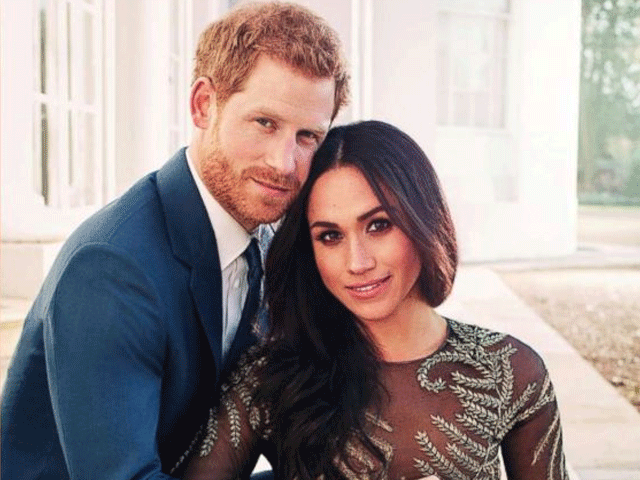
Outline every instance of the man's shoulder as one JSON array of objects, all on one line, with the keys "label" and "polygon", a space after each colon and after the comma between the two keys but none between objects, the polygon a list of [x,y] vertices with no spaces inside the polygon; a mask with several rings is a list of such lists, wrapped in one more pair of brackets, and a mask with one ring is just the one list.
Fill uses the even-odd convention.
[{"label": "man's shoulder", "polygon": [[127,246],[141,235],[157,235],[162,222],[162,211],[161,204],[155,183],[155,174],[149,174],[140,180],[122,195],[102,208],[82,223],[70,237],[67,243],[71,245],[99,242]]},{"label": "man's shoulder", "polygon": [[[70,237],[67,243],[73,245],[78,245],[95,242],[105,243],[131,250],[138,244],[143,244],[147,249],[159,244],[166,243],[167,215],[165,207],[166,197],[172,195],[172,190],[163,192],[159,184],[158,177],[168,170],[173,172],[163,178],[166,190],[166,184],[178,184],[184,191],[184,176],[188,175],[186,166],[177,169],[173,166],[183,161],[184,154],[180,151],[159,170],[145,175],[120,196],[102,208],[82,223],[79,227]],[[187,211],[182,214],[187,215]]]}]

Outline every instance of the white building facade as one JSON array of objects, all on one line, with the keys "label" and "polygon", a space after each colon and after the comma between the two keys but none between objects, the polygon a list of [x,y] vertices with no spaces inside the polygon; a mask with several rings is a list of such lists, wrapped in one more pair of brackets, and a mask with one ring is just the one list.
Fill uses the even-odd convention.
[{"label": "white building facade", "polygon": [[[580,0],[299,0],[326,18],[341,35],[352,73],[352,104],[337,118],[338,123],[373,118],[388,121],[408,132],[420,143],[439,173],[457,225],[462,261],[477,261],[560,256],[575,251],[578,103],[580,44]],[[33,297],[64,239],[81,220],[119,194],[145,173],[158,168],[190,137],[188,98],[192,59],[198,32],[233,5],[234,0],[0,0],[0,82],[1,252],[2,296]]]}]

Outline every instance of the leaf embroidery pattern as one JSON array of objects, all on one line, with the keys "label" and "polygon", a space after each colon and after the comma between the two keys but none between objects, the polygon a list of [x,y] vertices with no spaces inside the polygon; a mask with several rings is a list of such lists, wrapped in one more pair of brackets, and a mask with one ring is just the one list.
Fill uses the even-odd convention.
[{"label": "leaf embroidery pattern", "polygon": [[[447,441],[443,451],[438,450],[426,432],[416,432],[415,439],[426,458],[415,458],[413,463],[421,476],[437,475],[442,478],[469,479],[500,479],[500,442],[516,423],[529,418],[554,399],[553,390],[547,373],[537,399],[531,399],[538,387],[535,382],[529,383],[516,397],[514,387],[515,380],[512,357],[518,351],[510,342],[495,348],[507,336],[481,328],[448,320],[452,333],[447,341],[447,348],[426,359],[417,370],[416,377],[420,386],[426,391],[437,394],[447,389],[456,396],[462,410],[454,414],[455,424],[439,416],[431,416],[431,424],[446,436]],[[553,459],[549,468],[548,479],[554,479],[553,472],[560,471],[564,478],[565,467],[558,468],[553,465],[565,461],[560,448],[562,438],[558,412],[548,431],[535,448],[532,465],[538,460],[546,448],[551,448]],[[456,370],[451,373],[450,382],[431,374],[434,367],[445,362],[464,365],[471,368],[475,375]]]},{"label": "leaf embroidery pattern", "polygon": [[200,447],[199,454],[202,457],[207,455],[210,453],[218,438],[218,415],[217,417],[218,410],[215,408],[211,408],[209,418],[206,425],[205,436]]},{"label": "leaf embroidery pattern", "polygon": [[448,459],[440,452],[437,449],[430,440],[427,433],[423,432],[418,432],[415,437],[418,444],[420,445],[420,449],[426,453],[429,458],[431,465],[436,469],[436,474],[444,478],[453,478],[461,480],[470,480],[471,477],[462,473],[453,462]]},{"label": "leaf embroidery pattern", "polygon": [[[367,480],[371,479],[382,480],[388,480],[389,476],[387,471],[381,471],[381,463],[368,452],[356,438],[347,442],[346,447],[347,461],[340,458],[335,458],[335,464],[347,480]],[[393,457],[393,446],[384,440],[371,434],[369,438],[372,442],[382,453],[388,465]]]},{"label": "leaf embroidery pattern", "polygon": [[241,435],[240,412],[236,404],[228,396],[223,400],[223,404],[227,413],[229,423],[230,431],[230,439],[231,443],[236,449],[240,447]]}]

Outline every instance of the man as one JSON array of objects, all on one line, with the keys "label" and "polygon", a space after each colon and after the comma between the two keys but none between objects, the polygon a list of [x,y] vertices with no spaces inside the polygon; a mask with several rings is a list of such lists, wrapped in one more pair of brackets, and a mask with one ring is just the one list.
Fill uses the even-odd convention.
[{"label": "man", "polygon": [[66,242],[31,309],[7,377],[2,400],[2,479],[97,479],[167,478],[203,421],[222,374],[252,341],[251,318],[240,318],[244,302],[251,289],[250,271],[252,237],[260,235],[259,225],[279,219],[307,176],[311,158],[347,96],[347,78],[336,35],[320,18],[294,5],[263,4],[234,11],[208,28],[199,39],[190,104],[195,133],[188,149],[179,151],[162,169],[144,178],[121,197],[85,222]]}]

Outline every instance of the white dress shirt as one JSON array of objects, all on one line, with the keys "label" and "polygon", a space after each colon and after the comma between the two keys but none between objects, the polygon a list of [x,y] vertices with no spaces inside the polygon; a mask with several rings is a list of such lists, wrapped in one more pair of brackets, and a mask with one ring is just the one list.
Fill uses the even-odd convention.
[{"label": "white dress shirt", "polygon": [[243,255],[250,242],[252,237],[215,199],[208,190],[197,173],[188,149],[186,153],[188,165],[202,199],[216,237],[218,252],[222,274],[222,316],[223,320],[222,331],[222,357],[225,358],[231,346],[239,325],[248,290],[248,283],[247,279],[248,265]]}]

